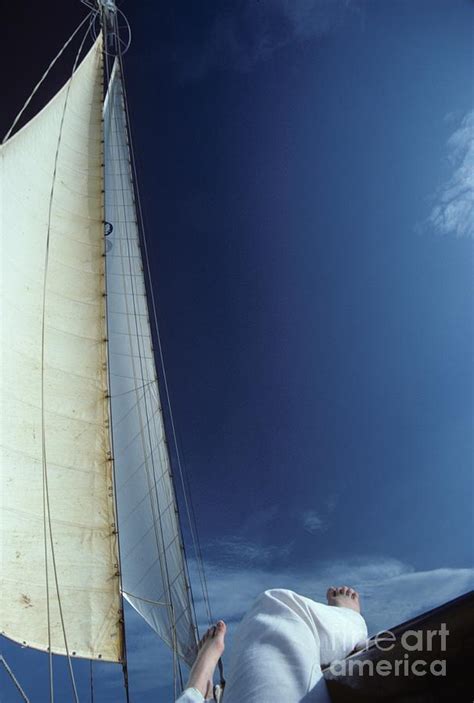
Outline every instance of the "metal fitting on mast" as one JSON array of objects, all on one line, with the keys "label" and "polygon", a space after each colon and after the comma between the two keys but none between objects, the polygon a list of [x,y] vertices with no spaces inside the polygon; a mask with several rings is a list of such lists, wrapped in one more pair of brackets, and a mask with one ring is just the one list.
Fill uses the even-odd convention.
[{"label": "metal fitting on mast", "polygon": [[[123,12],[118,8],[114,0],[94,0],[95,20],[92,27],[92,32],[94,39],[97,38],[101,28],[104,36],[104,50],[107,55],[113,57],[125,54],[129,47],[131,42],[131,30],[127,19]],[[86,4],[89,4],[90,0],[86,0]]]},{"label": "metal fitting on mast", "polygon": [[117,8],[114,0],[97,0],[97,3],[100,14],[101,12],[102,21],[105,31],[113,33],[115,30],[115,25],[117,12]]},{"label": "metal fitting on mast", "polygon": [[104,53],[108,56],[115,57],[124,55],[128,49],[131,43],[131,31],[129,23],[125,15],[117,6],[114,0],[82,0],[80,1],[92,10],[91,33],[94,41],[102,30],[104,38]]}]

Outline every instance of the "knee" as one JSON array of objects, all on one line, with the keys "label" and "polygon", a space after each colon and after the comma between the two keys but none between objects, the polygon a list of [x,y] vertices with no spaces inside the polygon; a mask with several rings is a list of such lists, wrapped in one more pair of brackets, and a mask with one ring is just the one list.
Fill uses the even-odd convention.
[{"label": "knee", "polygon": [[277,603],[286,604],[293,599],[293,592],[286,589],[277,588],[264,591],[259,594],[255,601],[254,607],[258,607],[260,609],[265,609],[270,607],[273,609]]},{"label": "knee", "polygon": [[269,589],[262,592],[258,595],[256,600],[259,601],[264,601],[270,599],[278,598],[281,594],[286,592],[285,589],[281,589],[277,588],[275,589]]}]

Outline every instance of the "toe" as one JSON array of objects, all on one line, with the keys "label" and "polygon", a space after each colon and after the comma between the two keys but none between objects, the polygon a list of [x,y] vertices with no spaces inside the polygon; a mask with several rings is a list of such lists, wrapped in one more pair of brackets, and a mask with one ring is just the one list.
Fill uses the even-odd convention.
[{"label": "toe", "polygon": [[226,634],[226,625],[224,621],[221,620],[217,622],[216,627],[216,638],[217,638],[223,642]]},{"label": "toe", "polygon": [[345,587],[343,586],[342,586],[338,588],[338,593],[342,595],[344,595],[345,591]]},{"label": "toe", "polygon": [[201,641],[202,645],[203,644],[208,640],[211,635],[212,637],[212,629],[214,628],[208,628],[203,637]]},{"label": "toe", "polygon": [[337,591],[335,587],[332,586],[328,588],[327,592],[327,596],[330,597],[334,597],[337,595]]}]

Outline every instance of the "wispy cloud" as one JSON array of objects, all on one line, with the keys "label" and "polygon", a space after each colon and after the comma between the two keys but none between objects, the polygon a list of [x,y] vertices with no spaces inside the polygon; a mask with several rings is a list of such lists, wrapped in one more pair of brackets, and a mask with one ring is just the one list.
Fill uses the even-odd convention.
[{"label": "wispy cloud", "polygon": [[304,529],[311,534],[315,534],[327,531],[328,526],[327,522],[314,510],[309,510],[302,513],[302,521]]},{"label": "wispy cloud", "polygon": [[288,558],[293,549],[294,544],[291,540],[282,545],[276,545],[265,540],[265,535],[269,533],[278,518],[280,507],[277,503],[252,511],[243,521],[237,534],[220,537],[210,540],[205,546],[205,553],[212,555],[212,561],[225,566],[230,564],[242,566],[250,564],[257,564],[269,567],[279,560]]},{"label": "wispy cloud", "polygon": [[277,519],[280,507],[278,504],[274,504],[254,511],[245,519],[241,529],[241,533],[247,535],[254,535],[256,531],[266,528],[272,524]]},{"label": "wispy cloud", "polygon": [[181,45],[175,53],[176,60],[180,65],[186,78],[199,79],[215,69],[222,70],[249,71],[257,64],[268,59],[277,51],[288,45],[324,36],[341,24],[350,8],[358,10],[356,0],[265,0],[243,0],[238,3],[223,3],[199,43]]},{"label": "wispy cloud", "polygon": [[453,234],[459,237],[474,237],[474,110],[465,115],[458,127],[447,141],[448,158],[453,170],[451,177],[442,187],[437,195],[437,201],[430,214],[428,222],[437,231],[442,234]]},{"label": "wispy cloud", "polygon": [[260,542],[247,540],[239,536],[230,536],[232,537],[220,538],[211,541],[207,546],[209,552],[213,552],[222,565],[237,563],[241,565],[252,563],[256,563],[267,566],[278,558],[287,557],[291,552],[294,544],[290,542],[285,545],[271,545]]},{"label": "wispy cloud", "polygon": [[338,499],[336,495],[328,496],[316,509],[307,509],[302,511],[299,518],[304,530],[310,534],[314,535],[326,532],[329,527],[332,517],[337,505]]},{"label": "wispy cloud", "polygon": [[329,496],[326,500],[326,506],[328,513],[332,513],[335,509],[337,505],[338,500],[338,496],[334,495],[333,496]]}]

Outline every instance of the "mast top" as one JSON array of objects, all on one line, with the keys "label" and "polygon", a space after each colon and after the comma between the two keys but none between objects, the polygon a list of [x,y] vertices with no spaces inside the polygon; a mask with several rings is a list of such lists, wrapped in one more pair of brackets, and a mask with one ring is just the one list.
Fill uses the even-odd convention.
[{"label": "mast top", "polygon": [[125,54],[129,47],[131,42],[131,30],[127,19],[123,12],[117,6],[115,0],[80,0],[93,10],[93,20],[91,24],[92,35],[95,40],[102,29],[104,36],[104,50],[107,55],[113,57]]},{"label": "mast top", "polygon": [[117,8],[115,3],[114,0],[97,0],[97,4],[100,10],[102,10],[106,13],[109,13],[114,14],[117,12]]}]

